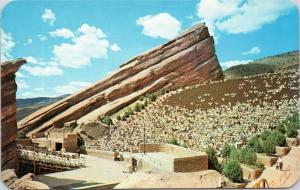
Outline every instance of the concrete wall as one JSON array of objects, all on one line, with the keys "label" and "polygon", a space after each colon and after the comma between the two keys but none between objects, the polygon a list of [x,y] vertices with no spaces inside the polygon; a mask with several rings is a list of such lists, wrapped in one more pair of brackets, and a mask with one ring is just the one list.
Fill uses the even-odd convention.
[{"label": "concrete wall", "polygon": [[167,144],[140,144],[140,152],[144,152],[144,150],[147,152],[163,152],[174,155],[173,166],[173,171],[176,172],[194,172],[208,169],[208,156],[206,153],[198,152],[181,147],[175,145]]},{"label": "concrete wall", "polygon": [[261,154],[256,153],[257,157],[257,162],[260,162],[264,164],[264,166],[268,167],[272,167],[276,162],[278,158],[277,157],[269,156],[268,156]]},{"label": "concrete wall", "polygon": [[68,134],[66,138],[63,139],[63,149],[64,147],[66,151],[69,152],[75,152],[73,153],[77,152],[78,145],[77,144],[77,134]]}]

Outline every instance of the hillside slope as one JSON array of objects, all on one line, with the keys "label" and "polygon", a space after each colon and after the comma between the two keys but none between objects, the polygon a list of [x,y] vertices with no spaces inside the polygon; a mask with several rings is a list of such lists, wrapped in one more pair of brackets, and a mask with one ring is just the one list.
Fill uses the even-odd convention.
[{"label": "hillside slope", "polygon": [[298,110],[299,86],[299,73],[295,70],[289,70],[289,71],[228,80],[215,81],[208,84],[192,86],[167,93],[161,96],[153,103],[147,106],[144,110],[137,112],[124,121],[116,121],[116,130],[108,136],[99,138],[98,141],[88,147],[98,149],[111,150],[116,149],[122,151],[133,151],[138,150],[139,145],[143,140],[145,127],[146,143],[167,143],[174,139],[181,145],[194,150],[203,151],[208,145],[212,145],[219,151],[222,146],[226,143],[234,144],[250,137],[261,133],[266,129],[273,129],[281,122]]},{"label": "hillside slope", "polygon": [[69,95],[62,95],[62,96],[51,98],[53,97],[40,97],[32,98],[20,99],[16,99],[17,112],[16,117],[17,121],[19,121],[37,110],[54,103],[68,96]]},{"label": "hillside slope", "polygon": [[243,65],[237,65],[229,68],[224,71],[224,74],[226,78],[237,78],[246,76],[250,76],[259,74],[268,73],[272,73],[280,71],[283,71],[291,69],[298,69],[299,67],[299,51],[294,51],[290,52],[284,53],[277,55],[271,56],[256,60],[247,64]]},{"label": "hillside slope", "polygon": [[208,28],[203,24],[199,24],[186,31],[176,38],[164,44],[135,57],[125,63],[114,73],[94,84],[54,104],[52,104],[37,111],[18,122],[18,129],[27,132],[33,133],[47,130],[52,127],[59,128],[63,126],[66,121],[77,120],[94,111],[90,118],[96,120],[99,115],[111,114],[115,112],[138,99],[140,96],[158,91],[166,88],[175,89],[189,85],[208,82],[212,80],[220,79],[223,75],[215,51],[213,37],[209,35]]}]

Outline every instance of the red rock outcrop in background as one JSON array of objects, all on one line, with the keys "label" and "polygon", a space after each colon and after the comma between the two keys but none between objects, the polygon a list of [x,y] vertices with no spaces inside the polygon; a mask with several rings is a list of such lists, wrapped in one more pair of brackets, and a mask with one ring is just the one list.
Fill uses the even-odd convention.
[{"label": "red rock outcrop in background", "polygon": [[198,83],[202,83],[223,77],[222,70],[218,62],[215,52],[213,37],[210,36],[207,27],[203,24],[199,24],[186,31],[175,39],[142,54],[124,63],[116,72],[81,91],[67,97],[53,104],[41,109],[26,117],[18,123],[18,129],[31,133],[35,132],[44,131],[52,127],[62,127],[65,122],[79,119],[96,110],[99,115],[104,114],[109,114],[129,104],[134,101],[141,95],[154,92],[165,88],[174,89]]},{"label": "red rock outcrop in background", "polygon": [[18,171],[18,165],[16,145],[15,141],[17,132],[16,111],[16,94],[17,86],[15,80],[15,73],[19,70],[20,66],[27,62],[23,59],[18,59],[15,61],[8,61],[1,63],[1,171],[9,168]]}]

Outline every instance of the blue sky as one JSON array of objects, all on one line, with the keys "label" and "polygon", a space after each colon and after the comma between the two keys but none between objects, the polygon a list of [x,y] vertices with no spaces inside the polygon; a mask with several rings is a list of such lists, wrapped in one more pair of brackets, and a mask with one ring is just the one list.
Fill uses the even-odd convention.
[{"label": "blue sky", "polygon": [[229,0],[225,2],[221,0],[158,0],[88,1],[16,1],[11,2],[3,9],[1,19],[1,61],[22,57],[27,58],[28,63],[21,68],[17,74],[17,82],[18,86],[17,97],[22,98],[45,96],[56,96],[68,93],[72,93],[102,78],[118,68],[120,64],[136,55],[176,37],[182,31],[199,22],[206,22],[211,34],[215,37],[217,56],[223,68],[238,64],[244,64],[255,59],[280,53],[299,49],[298,27],[298,12],[296,7],[290,0],[267,0],[263,1],[257,0]]}]

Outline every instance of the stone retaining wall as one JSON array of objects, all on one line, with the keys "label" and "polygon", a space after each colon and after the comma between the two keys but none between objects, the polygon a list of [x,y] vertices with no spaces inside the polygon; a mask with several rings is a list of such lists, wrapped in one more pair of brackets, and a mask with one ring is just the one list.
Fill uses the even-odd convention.
[{"label": "stone retaining wall", "polygon": [[168,144],[140,144],[140,152],[144,152],[144,150],[147,152],[164,152],[168,154],[172,154],[173,157],[174,155],[173,166],[173,171],[176,172],[194,172],[208,169],[208,156],[206,153],[198,152],[184,148],[179,146]]}]

